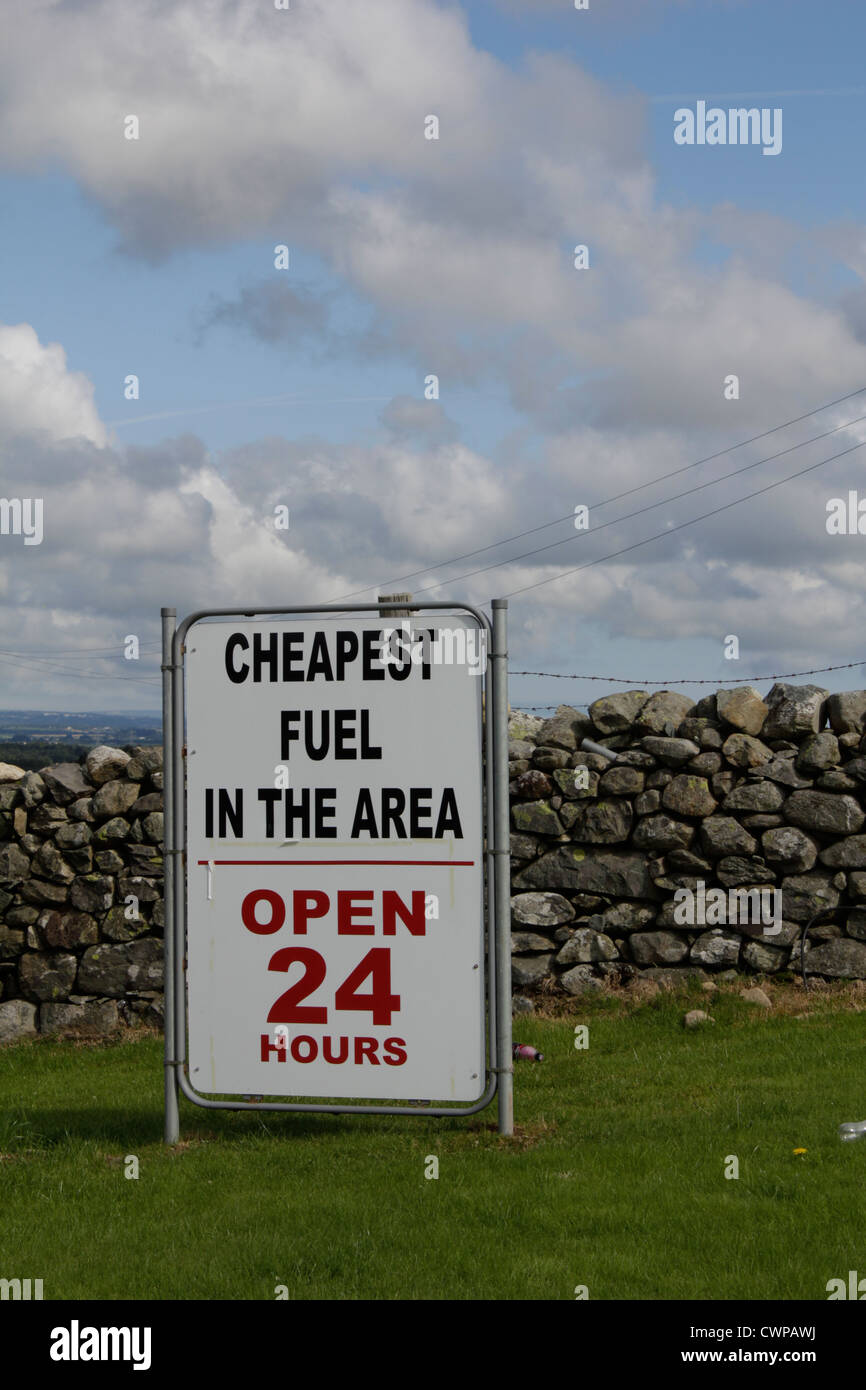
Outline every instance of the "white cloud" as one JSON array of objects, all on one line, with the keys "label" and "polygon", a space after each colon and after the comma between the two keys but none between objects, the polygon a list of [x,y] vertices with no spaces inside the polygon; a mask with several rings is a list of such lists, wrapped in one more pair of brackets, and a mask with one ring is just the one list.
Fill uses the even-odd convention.
[{"label": "white cloud", "polygon": [[0,326],[0,439],[8,439],[18,434],[41,434],[50,441],[82,439],[100,446],[107,442],[107,433],[99,418],[94,405],[92,384],[82,372],[69,372],[64,349],[57,343],[41,344],[34,329],[27,323]]}]

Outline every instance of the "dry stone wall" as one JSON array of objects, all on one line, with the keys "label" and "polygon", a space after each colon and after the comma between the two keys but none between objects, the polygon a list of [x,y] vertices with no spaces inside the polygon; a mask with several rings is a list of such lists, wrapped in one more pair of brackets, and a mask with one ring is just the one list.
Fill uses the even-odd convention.
[{"label": "dry stone wall", "polygon": [[[832,695],[820,687],[778,684],[763,698],[751,688],[719,691],[698,701],[674,692],[626,691],[603,697],[584,711],[562,706],[550,720],[517,713],[510,721],[513,982],[523,1008],[540,992],[576,996],[643,977],[670,984],[691,975],[774,974],[798,967],[801,926],[820,908],[862,907],[813,928],[807,945],[809,973],[829,978],[866,979],[866,690]],[[45,1034],[107,1034],[124,1024],[162,1024],[163,838],[161,749],[93,748],[84,761],[30,772],[0,764],[0,1043]],[[676,920],[685,889],[698,909],[716,895],[760,891],[780,909],[771,935],[762,923]],[[614,751],[614,762],[580,747],[586,737]]]},{"label": "dry stone wall", "polygon": [[[578,995],[643,976],[666,984],[696,974],[735,972],[773,974],[800,966],[799,939],[804,923],[822,908],[864,907],[811,928],[806,946],[808,973],[831,978],[866,979],[866,691],[832,694],[818,687],[777,684],[764,699],[750,687],[716,692],[698,701],[674,692],[628,691],[600,698],[585,712],[562,705],[551,720],[515,714],[510,726],[513,987],[529,995],[541,989]],[[580,747],[586,737],[617,753],[614,762]]]},{"label": "dry stone wall", "polygon": [[42,1034],[107,1034],[126,1023],[162,1024],[163,836],[161,748],[93,748],[82,764],[69,763],[25,773],[7,765],[0,766],[0,1043]]}]

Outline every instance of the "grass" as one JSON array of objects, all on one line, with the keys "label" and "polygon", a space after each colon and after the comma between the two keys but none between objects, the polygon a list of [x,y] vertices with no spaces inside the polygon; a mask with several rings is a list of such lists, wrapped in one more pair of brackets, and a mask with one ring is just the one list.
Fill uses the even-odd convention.
[{"label": "grass", "polygon": [[[866,1205],[862,1200],[866,1142],[842,1144],[835,1135],[839,1121],[866,1117],[866,1016],[852,989],[814,993],[766,984],[777,1005],[769,1016],[730,992],[663,995],[635,1006],[613,996],[573,1005],[570,1015],[515,1020],[515,1036],[544,1050],[545,1063],[515,1065],[515,1139],[498,1138],[495,1107],[474,1118],[442,1120],[204,1112],[182,1101],[180,1145],[162,1145],[162,1052],[159,1038],[132,1036],[113,1044],[79,1045],[44,1040],[0,1049],[0,1277],[43,1278],[46,1299],[273,1299],[280,1284],[292,1299],[574,1299],[576,1285],[587,1285],[590,1299],[826,1299],[827,1279],[866,1272]],[[689,1007],[707,1007],[717,1024],[687,1033],[681,1019]],[[574,1049],[574,1024],[589,1023],[589,1050]],[[439,1180],[424,1179],[426,1155],[439,1157]],[[140,1177],[124,1178],[125,1155],[138,1156]],[[739,1179],[723,1177],[729,1154],[739,1158]]]}]

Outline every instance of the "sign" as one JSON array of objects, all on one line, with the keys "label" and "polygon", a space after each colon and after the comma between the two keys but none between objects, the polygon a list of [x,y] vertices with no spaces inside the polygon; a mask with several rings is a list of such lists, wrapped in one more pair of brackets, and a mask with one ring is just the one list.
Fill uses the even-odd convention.
[{"label": "sign", "polygon": [[482,767],[482,634],[472,617],[439,614],[406,621],[329,613],[315,619],[197,621],[186,634],[188,1067],[191,1085],[201,1094],[458,1101],[476,1101],[486,1089]]}]

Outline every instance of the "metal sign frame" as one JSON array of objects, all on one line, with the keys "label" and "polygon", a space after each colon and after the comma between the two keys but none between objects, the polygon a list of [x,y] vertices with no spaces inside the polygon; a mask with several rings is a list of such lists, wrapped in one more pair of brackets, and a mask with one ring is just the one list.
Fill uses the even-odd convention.
[{"label": "metal sign frame", "polygon": [[486,901],[485,918],[486,961],[485,994],[488,1016],[486,1085],[481,1098],[467,1106],[435,1107],[210,1099],[197,1093],[189,1080],[187,1058],[186,944],[187,927],[187,847],[184,720],[186,636],[194,624],[205,618],[217,618],[362,613],[405,612],[406,600],[360,604],[241,608],[195,611],[176,625],[176,609],[162,608],[162,666],[164,781],[165,1129],[164,1142],[175,1145],[179,1137],[179,1092],[203,1109],[421,1116],[471,1115],[485,1108],[497,1095],[499,1134],[513,1134],[512,1045],[510,937],[510,818],[508,780],[507,599],[492,600],[493,623],[480,609],[462,602],[434,601],[411,605],[412,615],[429,611],[462,611],[470,614],[487,634],[488,653],[482,688],[485,701],[484,735],[486,803],[483,816]]}]

